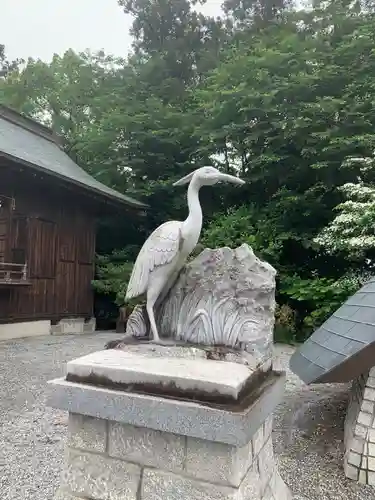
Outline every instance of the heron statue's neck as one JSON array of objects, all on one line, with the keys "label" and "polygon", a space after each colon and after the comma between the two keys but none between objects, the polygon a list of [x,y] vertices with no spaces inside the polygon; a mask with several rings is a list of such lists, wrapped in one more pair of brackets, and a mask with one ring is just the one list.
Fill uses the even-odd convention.
[{"label": "heron statue's neck", "polygon": [[201,185],[198,179],[193,178],[189,185],[187,197],[189,212],[188,216],[184,223],[186,230],[198,230],[200,234],[200,232],[202,225],[202,211],[199,199],[199,192]]}]

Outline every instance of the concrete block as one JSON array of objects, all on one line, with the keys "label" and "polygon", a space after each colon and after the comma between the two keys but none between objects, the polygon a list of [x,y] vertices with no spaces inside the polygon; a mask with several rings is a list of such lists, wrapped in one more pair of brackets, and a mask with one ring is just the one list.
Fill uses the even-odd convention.
[{"label": "concrete block", "polygon": [[79,449],[100,453],[104,453],[106,449],[107,437],[107,421],[93,417],[70,413],[69,415],[68,428],[68,446]]},{"label": "concrete block", "polygon": [[137,492],[139,488],[141,473],[141,469],[139,466],[101,456],[69,449],[67,460],[67,464],[62,479],[62,490],[65,490],[77,496],[92,498],[96,500],[106,500],[109,498],[112,500],[137,500]]},{"label": "concrete block", "polygon": [[84,321],[83,327],[84,333],[88,334],[93,333],[95,332],[96,328],[96,319],[95,317],[91,317],[89,321],[85,322]]},{"label": "concrete block", "polygon": [[367,444],[368,450],[368,454],[373,457],[375,457],[375,444],[370,442],[370,443]]},{"label": "concrete block", "polygon": [[359,483],[363,484],[367,484],[368,482],[368,471],[366,470],[360,470],[359,472],[358,479],[357,479]]},{"label": "concrete block", "polygon": [[348,463],[358,468],[361,466],[361,460],[362,456],[352,451],[350,451],[348,455]]},{"label": "concrete block", "polygon": [[369,376],[366,382],[366,385],[371,388],[375,389],[375,376]]},{"label": "concrete block", "polygon": [[270,435],[271,436],[273,428],[273,419],[272,415],[268,417],[264,423],[264,437],[266,441]]},{"label": "concrete block", "polygon": [[358,423],[366,427],[371,427],[371,426],[373,422],[373,416],[370,414],[360,411],[360,412],[357,419]]},{"label": "concrete block", "polygon": [[375,429],[370,429],[368,432],[368,436],[369,440],[371,443],[375,443]]},{"label": "concrete block", "polygon": [[367,483],[372,486],[375,486],[375,472],[371,471],[368,471],[367,474]]},{"label": "concrete block", "polygon": [[361,411],[371,414],[375,413],[374,412],[374,403],[369,401],[363,400],[361,406]]},{"label": "concrete block", "polygon": [[289,489],[284,482],[276,468],[272,476],[270,481],[269,486],[276,500],[292,500],[292,495]]},{"label": "concrete block", "polygon": [[182,471],[185,457],[185,444],[186,438],[178,435],[122,424],[114,422],[109,422],[109,443],[108,452],[110,456],[137,463],[141,465],[150,466],[169,471]]},{"label": "concrete block", "polygon": [[259,470],[261,482],[262,492],[264,490],[270,481],[273,474],[276,466],[273,451],[273,447],[272,440],[268,439],[266,443],[261,450],[259,454],[258,459]]},{"label": "concrete block", "polygon": [[[55,325],[51,326],[51,335],[72,334],[80,334],[85,333],[85,322],[84,318],[63,318]],[[89,333],[91,333],[91,327]]]},{"label": "concrete block", "polygon": [[253,436],[252,440],[253,446],[253,451],[254,457],[257,456],[264,445],[265,441],[264,434],[263,426],[260,426],[259,428]]},{"label": "concrete block", "polygon": [[374,471],[375,473],[375,458],[370,456],[368,457],[367,458],[368,466],[368,470]]},{"label": "concrete block", "polygon": [[84,498],[80,497],[74,496],[71,494],[60,489],[61,490],[58,490],[54,497],[54,500],[85,500]]},{"label": "concrete block", "polygon": [[185,471],[188,476],[216,483],[239,487],[248,469],[252,462],[252,444],[250,439],[248,444],[242,447],[236,447],[229,445],[192,438],[187,438],[186,457]]},{"label": "concrete block", "polygon": [[[237,489],[225,486],[221,486],[199,481],[169,473],[156,470],[145,469],[143,475],[141,494],[141,500],[234,500],[239,500]],[[250,496],[248,500],[253,500]]]},{"label": "concrete block", "polygon": [[367,387],[366,387],[364,391],[364,399],[370,401],[375,401],[375,389],[374,389]]},{"label": "concrete block", "polygon": [[248,471],[240,488],[239,493],[239,500],[262,500],[261,493],[262,493],[261,488],[261,482],[257,462],[254,462]]},{"label": "concrete block", "polygon": [[355,427],[355,429],[354,434],[359,437],[365,439],[367,436],[368,432],[368,428],[362,425],[358,424]]},{"label": "concrete block", "polygon": [[183,393],[192,393],[211,396],[213,393],[237,400],[241,391],[253,373],[247,366],[238,363],[201,359],[169,358],[167,363],[164,358],[156,357],[146,357],[141,353],[118,350],[106,350],[96,352],[67,363],[67,371],[68,377],[74,377],[75,381],[86,380],[90,377],[95,383],[95,380],[106,380],[109,385],[121,384],[125,388],[135,384],[140,387],[148,387],[147,392],[152,392],[152,387],[159,393],[161,387],[165,391],[171,390]]},{"label": "concrete block", "polygon": [[276,500],[270,487],[267,487],[267,488],[264,493],[262,497],[262,500]]},{"label": "concrete block", "polygon": [[37,320],[33,321],[1,324],[0,327],[0,341],[4,341],[22,338],[44,336],[50,335],[51,325],[51,320]]},{"label": "concrete block", "polygon": [[356,438],[352,437],[354,438],[350,441],[350,449],[356,453],[361,454],[363,453],[364,448],[364,444],[365,442],[363,438],[355,437]]},{"label": "concrete block", "polygon": [[48,397],[47,401],[50,406],[72,412],[141,427],[228,444],[241,447],[246,445],[279,403],[283,395],[285,380],[285,373],[276,375],[252,405],[242,412],[235,412],[213,406],[198,404],[192,401],[185,401],[142,394],[114,390],[71,382],[61,379],[54,380],[48,384]]},{"label": "concrete block", "polygon": [[349,478],[350,479],[357,481],[358,479],[359,474],[359,470],[358,468],[354,466],[349,464],[345,461],[344,464],[344,468],[345,476]]}]

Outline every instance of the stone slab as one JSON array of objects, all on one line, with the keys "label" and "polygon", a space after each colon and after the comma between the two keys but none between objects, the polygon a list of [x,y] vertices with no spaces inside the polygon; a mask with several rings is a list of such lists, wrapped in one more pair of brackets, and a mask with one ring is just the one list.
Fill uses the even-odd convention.
[{"label": "stone slab", "polygon": [[46,335],[50,335],[51,325],[51,320],[37,320],[33,321],[12,323],[0,324],[0,341],[5,341],[23,338],[43,336]]},{"label": "stone slab", "polygon": [[254,395],[254,401],[246,408],[236,411],[212,405],[206,405],[195,402],[115,390],[67,381],[63,378],[48,382],[48,404],[53,407],[71,412],[146,428],[238,446],[245,446],[259,428],[266,420],[282,399],[285,385],[285,373],[273,372]]},{"label": "stone slab", "polygon": [[[182,472],[185,464],[186,437],[159,431],[122,424],[115,422],[109,422],[108,443],[108,452],[109,456],[145,466],[153,467],[173,471]],[[99,422],[105,422],[103,419]]]},{"label": "stone slab", "polygon": [[237,489],[198,481],[188,478],[156,470],[152,470],[144,469],[141,494],[141,500],[204,500],[235,500],[239,498]]},{"label": "stone slab", "polygon": [[68,446],[78,449],[90,451],[96,453],[103,453],[106,451],[107,435],[107,423],[106,421],[87,416],[70,413],[69,415],[68,428]]},{"label": "stone slab", "polygon": [[203,396],[216,394],[237,400],[240,393],[254,372],[244,365],[231,362],[225,362],[221,361],[204,359],[168,358],[167,362],[165,358],[147,356],[147,360],[142,353],[134,353],[121,350],[104,350],[87,355],[67,363],[67,377],[74,381],[89,381],[103,383],[108,386],[113,385],[145,387],[152,392],[153,387],[167,391],[172,389],[184,393],[195,393]]},{"label": "stone slab", "polygon": [[61,489],[80,497],[102,500],[108,499],[115,500],[137,500],[137,495],[141,479],[141,467],[137,465],[95,454],[86,453],[71,449],[69,449],[67,459],[67,466],[63,474]]},{"label": "stone slab", "polygon": [[84,498],[80,497],[78,497],[62,490],[58,490],[55,495],[54,498],[54,500],[85,500]]}]

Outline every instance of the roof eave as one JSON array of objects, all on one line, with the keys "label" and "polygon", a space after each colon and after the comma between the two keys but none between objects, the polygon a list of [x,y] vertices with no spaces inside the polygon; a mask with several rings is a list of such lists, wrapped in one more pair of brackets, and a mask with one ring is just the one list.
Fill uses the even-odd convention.
[{"label": "roof eave", "polygon": [[121,196],[114,196],[93,187],[80,182],[74,179],[68,178],[56,172],[51,171],[40,166],[9,154],[0,151],[0,156],[8,159],[14,162],[34,169],[50,177],[54,177],[76,186],[85,191],[88,191],[98,196],[103,199],[111,202],[117,205],[118,204],[142,210],[149,208],[149,205],[145,204],[125,195]]}]

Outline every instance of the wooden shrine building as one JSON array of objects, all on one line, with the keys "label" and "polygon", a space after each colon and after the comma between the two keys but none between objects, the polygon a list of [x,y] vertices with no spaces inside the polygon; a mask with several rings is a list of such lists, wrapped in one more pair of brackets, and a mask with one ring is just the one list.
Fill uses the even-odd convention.
[{"label": "wooden shrine building", "polygon": [[118,211],[141,210],[145,205],[115,191],[97,181],[77,165],[64,153],[60,140],[47,128],[0,105],[0,339],[55,333],[70,333],[94,330],[92,280],[94,275],[95,239],[95,224],[98,214]]}]

